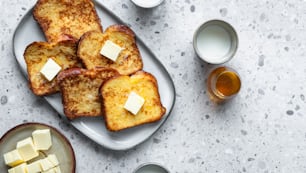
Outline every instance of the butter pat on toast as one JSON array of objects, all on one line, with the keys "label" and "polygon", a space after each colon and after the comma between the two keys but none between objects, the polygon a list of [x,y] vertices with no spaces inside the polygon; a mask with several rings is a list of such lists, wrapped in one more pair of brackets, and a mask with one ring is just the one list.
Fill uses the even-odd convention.
[{"label": "butter pat on toast", "polygon": [[55,93],[59,91],[59,86],[57,85],[56,78],[50,81],[41,73],[41,70],[47,62],[50,57],[54,61],[60,66],[62,70],[73,67],[83,67],[79,59],[76,55],[76,43],[72,40],[67,40],[56,43],[38,42],[34,42],[28,45],[24,53],[24,58],[27,66],[28,78],[30,83],[30,87],[34,94],[40,96],[47,95]]},{"label": "butter pat on toast", "polygon": [[35,19],[38,23],[42,29],[48,42],[57,42],[59,41],[73,38],[74,40],[78,41],[81,36],[87,31],[94,30],[102,32],[102,27],[100,23],[100,20],[95,9],[94,4],[92,0],[38,0],[34,8],[33,14]]},{"label": "butter pat on toast", "polygon": [[[110,79],[105,82],[100,89],[101,94],[103,99],[103,109],[105,118],[106,126],[110,131],[117,131],[128,128],[143,124],[154,122],[160,120],[165,113],[166,109],[162,106],[159,95],[157,82],[154,76],[146,72],[140,71],[131,76],[121,75]],[[135,92],[145,100],[141,108],[136,115],[133,114],[124,108],[124,106],[131,92]]]},{"label": "butter pat on toast", "polygon": [[[143,65],[142,59],[140,53],[136,44],[135,36],[133,32],[129,27],[122,25],[113,25],[108,27],[104,33],[102,33],[95,31],[91,31],[84,34],[81,38],[78,46],[78,50],[77,54],[83,62],[87,69],[92,69],[96,67],[107,67],[116,69],[120,74],[124,75],[128,75],[136,72],[142,69]],[[101,50],[107,41],[110,41],[115,44],[121,47],[122,49],[119,54],[116,60],[114,61],[100,54]]]},{"label": "butter pat on toast", "polygon": [[100,68],[88,70],[79,68],[73,68],[61,72],[57,77],[60,87],[62,94],[62,100],[64,108],[64,112],[66,116],[70,119],[72,119],[83,116],[102,116],[101,103],[101,98],[99,93],[99,89],[104,81],[119,74],[116,70],[109,68]]}]

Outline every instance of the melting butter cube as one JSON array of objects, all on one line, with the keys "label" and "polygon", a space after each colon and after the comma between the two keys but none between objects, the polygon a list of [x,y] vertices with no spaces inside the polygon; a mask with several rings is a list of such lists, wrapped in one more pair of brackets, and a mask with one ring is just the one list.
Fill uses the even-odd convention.
[{"label": "melting butter cube", "polygon": [[59,167],[58,166],[53,168],[52,168],[46,171],[41,172],[43,173],[61,173],[61,171]]},{"label": "melting butter cube", "polygon": [[28,161],[38,156],[39,154],[36,149],[33,143],[33,141],[31,137],[29,137],[25,139],[21,141],[20,140],[17,144],[17,147],[16,147],[19,153],[23,159],[24,161]]},{"label": "melting butter cube", "polygon": [[50,129],[44,129],[42,130],[35,130],[32,134],[34,144],[37,150],[48,150],[51,146],[52,145]]},{"label": "melting butter cube", "polygon": [[9,152],[4,154],[4,158],[5,164],[10,166],[13,167],[19,164],[24,162],[24,161],[18,151],[18,150],[15,149],[15,150]]},{"label": "melting butter cube", "polygon": [[143,98],[134,92],[131,92],[124,106],[124,108],[135,115],[137,114],[143,105],[145,101]]},{"label": "melting butter cube", "polygon": [[15,173],[14,168],[10,168],[8,171],[8,173]]},{"label": "melting butter cube", "polygon": [[47,158],[43,159],[41,159],[40,162],[41,166],[43,171],[46,171],[54,167],[52,163],[53,162],[49,162],[51,161]]},{"label": "melting butter cube", "polygon": [[61,170],[59,166],[55,166],[57,167],[53,168],[56,172],[57,173],[61,173]]},{"label": "melting butter cube", "polygon": [[27,166],[27,165],[28,164],[25,163],[21,164],[8,170],[9,173],[28,173]]},{"label": "melting butter cube", "polygon": [[47,80],[52,81],[55,76],[60,72],[61,68],[62,67],[58,65],[53,59],[49,58],[45,64],[40,71],[40,73],[44,75],[44,76]]},{"label": "melting butter cube", "polygon": [[27,166],[28,172],[29,173],[40,173],[42,170],[40,162],[40,160],[36,161],[32,163]]},{"label": "melting butter cube", "polygon": [[47,155],[49,156],[47,157],[52,164],[54,168],[55,167],[59,165],[59,162],[55,154],[49,154],[51,155]]},{"label": "melting butter cube", "polygon": [[46,171],[41,172],[43,173],[56,173],[54,169],[53,168]]},{"label": "melting butter cube", "polygon": [[123,49],[119,46],[111,41],[107,40],[103,46],[100,52],[100,54],[106,57],[115,62],[117,59],[120,53]]},{"label": "melting butter cube", "polygon": [[43,173],[56,173],[56,170],[53,168],[46,171],[41,172]]}]

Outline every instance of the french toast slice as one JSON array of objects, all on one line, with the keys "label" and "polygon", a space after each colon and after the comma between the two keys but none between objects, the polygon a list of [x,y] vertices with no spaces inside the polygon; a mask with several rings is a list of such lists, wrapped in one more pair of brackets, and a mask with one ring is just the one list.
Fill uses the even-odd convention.
[{"label": "french toast slice", "polygon": [[101,98],[99,93],[99,89],[103,82],[109,78],[120,74],[116,70],[108,68],[100,68],[89,70],[84,69],[80,68],[72,68],[61,72],[57,77],[61,91],[62,95],[62,99],[64,110],[65,115],[70,119],[74,119],[83,116],[102,116],[101,105]]},{"label": "french toast slice", "polygon": [[59,91],[59,86],[57,85],[56,78],[50,81],[46,79],[40,71],[50,57],[59,65],[60,65],[62,70],[73,67],[82,67],[82,63],[76,55],[76,49],[77,44],[72,40],[66,40],[56,43],[38,42],[34,42],[27,46],[24,53],[24,58],[27,66],[27,70],[30,87],[34,94],[40,96],[47,95],[55,93]]},{"label": "french toast slice", "polygon": [[59,41],[73,38],[76,42],[86,31],[94,30],[102,32],[102,27],[93,2],[92,0],[38,0],[34,8],[33,13],[34,18],[38,23],[42,29],[48,42],[57,42]]},{"label": "french toast slice", "polygon": [[[165,113],[166,109],[162,106],[158,89],[157,81],[153,75],[143,71],[140,71],[131,76],[121,75],[110,79],[103,83],[100,90],[103,100],[102,102],[106,125],[107,128],[111,131],[117,131],[128,128],[136,126],[143,124],[150,123],[160,120]],[[145,101],[139,112],[135,115],[130,112],[124,108],[125,103],[127,100],[129,95],[132,91],[142,97]]]},{"label": "french toast slice", "polygon": [[[95,31],[90,31],[84,34],[81,38],[78,47],[78,51],[77,53],[80,58],[86,67],[88,69],[92,69],[96,67],[107,67],[116,69],[120,74],[124,75],[128,75],[133,73],[142,69],[143,65],[142,59],[140,53],[136,44],[135,36],[132,30],[128,27],[124,25],[112,25],[106,29],[106,30],[103,34],[99,32]],[[101,48],[102,48],[107,40],[109,40],[121,47],[123,49],[118,56],[117,60],[114,62],[106,57],[102,56],[100,53]]]}]

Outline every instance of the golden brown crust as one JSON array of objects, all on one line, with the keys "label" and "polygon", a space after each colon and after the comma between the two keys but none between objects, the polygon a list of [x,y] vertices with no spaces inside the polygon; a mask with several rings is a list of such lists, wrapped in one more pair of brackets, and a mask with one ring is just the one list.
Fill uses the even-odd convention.
[{"label": "golden brown crust", "polygon": [[30,87],[34,94],[40,96],[52,94],[58,92],[59,88],[56,81],[56,78],[49,82],[40,72],[41,69],[45,64],[50,57],[58,64],[62,67],[62,70],[73,67],[83,67],[79,59],[76,55],[76,43],[71,40],[67,40],[56,43],[34,42],[27,46],[24,53],[24,58],[27,65],[27,69]]},{"label": "golden brown crust", "polygon": [[57,42],[59,41],[73,38],[76,42],[86,31],[94,30],[102,32],[102,27],[98,16],[93,3],[92,0],[38,0],[34,8],[33,13],[34,18],[39,24],[43,31],[48,42]]},{"label": "golden brown crust", "polygon": [[[119,73],[125,75],[129,75],[134,73],[142,69],[143,65],[142,59],[140,53],[136,44],[135,36],[133,32],[129,27],[122,25],[112,25],[106,29],[106,30],[103,34],[95,31],[90,31],[84,34],[81,38],[78,46],[78,50],[77,54],[83,62],[87,69],[92,69],[98,67],[107,67],[116,69]],[[111,41],[123,48],[119,55],[117,60],[115,62],[101,55],[100,51],[102,47],[107,40]]]},{"label": "golden brown crust", "polygon": [[124,25],[117,24],[115,25],[111,25],[111,26],[107,28],[105,32],[108,33],[113,33],[117,32],[126,33],[124,34],[131,36],[129,37],[135,38],[135,34],[134,33],[128,26]]},{"label": "golden brown crust", "polygon": [[[146,72],[140,71],[131,76],[122,75],[114,77],[104,82],[100,90],[103,100],[102,105],[105,117],[105,121],[107,129],[111,131],[117,131],[148,123],[157,122],[165,114],[166,110],[162,105],[160,99],[157,82],[155,78],[152,74]],[[131,91],[133,91],[145,99],[145,103],[137,114],[138,115],[134,115],[128,111],[123,107]]]},{"label": "golden brown crust", "polygon": [[102,116],[101,103],[101,99],[99,93],[99,89],[103,81],[104,81],[111,77],[115,76],[120,74],[116,70],[108,68],[100,68],[89,70],[78,68],[71,68],[73,69],[68,69],[60,73],[57,78],[61,90],[62,96],[62,100],[65,114],[69,119],[73,119],[84,116]]}]

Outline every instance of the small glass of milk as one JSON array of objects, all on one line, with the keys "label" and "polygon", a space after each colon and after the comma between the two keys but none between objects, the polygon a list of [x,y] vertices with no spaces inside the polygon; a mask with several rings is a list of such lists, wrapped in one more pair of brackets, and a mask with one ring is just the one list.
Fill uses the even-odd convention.
[{"label": "small glass of milk", "polygon": [[213,64],[220,64],[224,63],[228,61],[233,57],[237,50],[238,44],[238,38],[236,33],[233,27],[229,24],[224,21],[218,20],[213,20],[206,22],[199,27],[195,32],[193,40],[193,44],[195,51],[200,58],[206,62]]},{"label": "small glass of milk", "polygon": [[131,0],[134,4],[140,7],[145,8],[152,8],[157,6],[161,4],[164,0]]}]

